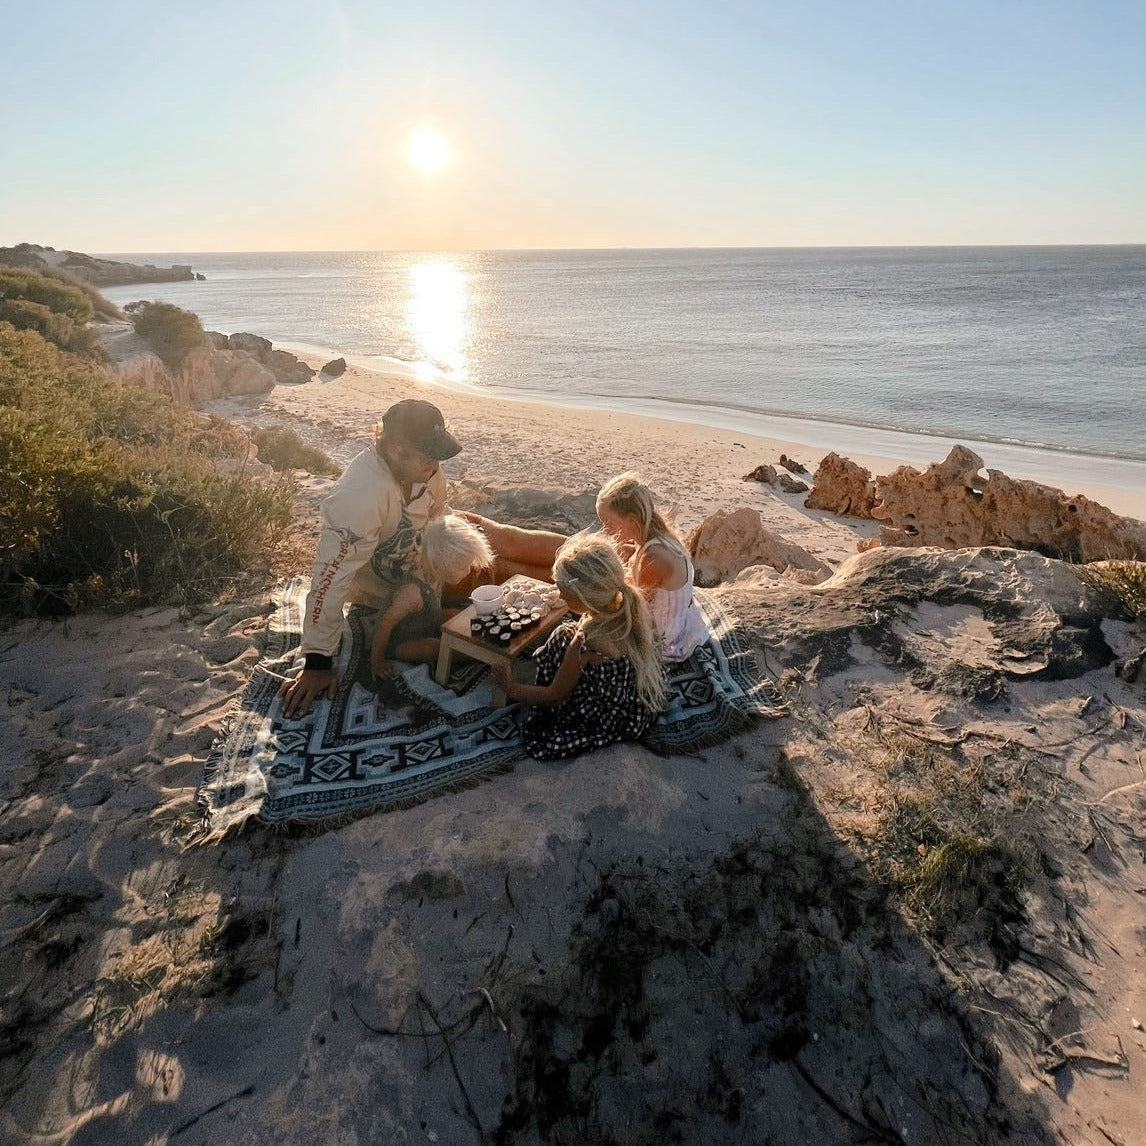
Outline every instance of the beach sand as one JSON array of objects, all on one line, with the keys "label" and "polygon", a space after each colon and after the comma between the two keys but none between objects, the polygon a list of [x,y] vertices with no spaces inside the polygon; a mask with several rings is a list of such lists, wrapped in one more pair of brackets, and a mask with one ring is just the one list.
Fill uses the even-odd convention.
[{"label": "beach sand", "polygon": [[[4,772],[0,829],[5,1053],[0,1138],[7,1142],[183,1143],[480,1142],[529,1106],[520,1078],[546,1066],[510,1051],[529,1042],[510,1010],[563,975],[574,1000],[605,990],[586,960],[603,933],[599,906],[650,882],[662,899],[697,897],[691,881],[753,840],[776,864],[754,896],[791,884],[806,916],[797,935],[774,920],[755,941],[771,952],[785,935],[791,963],[806,962],[832,1003],[808,1003],[805,1029],[756,1025],[727,1004],[750,976],[724,949],[667,943],[643,972],[644,1009],[611,1050],[559,1028],[554,1055],[573,1065],[549,1087],[571,1095],[591,1066],[597,1131],[634,1144],[652,1123],[625,1132],[626,1103],[650,1102],[668,1119],[658,1132],[682,1142],[847,1141],[876,1127],[886,1141],[937,1141],[916,1097],[928,1091],[962,1110],[944,1140],[1099,1143],[1146,1141],[1140,1082],[1146,1063],[1141,863],[1132,847],[1141,800],[1146,699],[1105,667],[1075,681],[1013,681],[1003,709],[928,692],[876,657],[835,677],[773,653],[799,684],[793,717],[692,757],[663,760],[626,745],[557,766],[528,760],[476,787],[311,835],[252,830],[211,847],[187,848],[203,761],[265,643],[267,592],[240,590],[206,608],[19,623],[0,637]],[[214,406],[243,422],[287,424],[344,463],[370,442],[370,426],[396,398],[422,396],[438,402],[466,449],[444,469],[468,490],[545,489],[573,499],[627,468],[639,470],[686,532],[717,509],[756,508],[768,527],[838,568],[876,524],[817,512],[742,475],[784,453],[814,470],[823,451],[728,430],[439,390],[351,366],[344,376]],[[1050,750],[1031,749],[1026,801],[1046,819],[1048,905],[1033,904],[1026,939],[1046,958],[996,971],[984,946],[938,952],[881,906],[886,895],[847,841],[846,826],[872,805],[877,767],[850,747],[868,712],[928,737],[1026,744],[1037,726]],[[911,636],[960,661],[996,656],[987,626],[922,610]],[[308,548],[327,479],[304,480],[295,541]],[[580,1137],[560,1137],[583,1115],[564,1113],[549,1138],[538,1130],[535,1095],[532,1133],[502,1141],[596,1141],[591,1118]],[[866,923],[841,925],[831,907],[834,893],[868,903]],[[730,597],[745,613],[775,579],[763,574]],[[433,1026],[473,1010],[474,1024],[446,1043]],[[1134,651],[1129,625],[1103,629],[1119,656]],[[967,1043],[973,1020],[993,1025],[994,1044]],[[824,598],[797,586],[793,619]],[[896,458],[854,457],[878,474],[894,469]],[[1146,520],[1146,490],[1119,506]],[[690,1045],[727,1048],[691,1063]],[[621,956],[619,941],[602,942],[606,963]],[[1112,800],[1124,819],[1093,818]],[[981,1071],[951,1065],[991,1054]]]}]

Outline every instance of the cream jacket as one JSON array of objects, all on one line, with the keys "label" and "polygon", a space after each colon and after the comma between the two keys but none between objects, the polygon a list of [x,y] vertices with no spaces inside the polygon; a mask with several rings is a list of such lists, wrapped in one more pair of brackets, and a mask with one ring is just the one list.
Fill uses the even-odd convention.
[{"label": "cream jacket", "polygon": [[411,530],[420,532],[430,517],[445,512],[447,482],[439,467],[425,486],[415,486],[409,503],[403,500],[401,487],[373,448],[369,448],[353,459],[321,505],[322,526],[303,617],[301,651],[334,655],[342,635],[344,606],[349,603],[375,604],[381,597],[382,583],[371,567],[371,558],[381,546],[378,560],[386,560],[386,547],[416,544],[416,539],[401,536]]}]

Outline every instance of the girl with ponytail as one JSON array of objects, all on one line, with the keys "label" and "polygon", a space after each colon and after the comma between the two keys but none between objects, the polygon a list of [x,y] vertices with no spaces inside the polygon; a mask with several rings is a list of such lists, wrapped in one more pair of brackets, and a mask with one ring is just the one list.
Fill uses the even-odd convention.
[{"label": "girl with ponytail", "polygon": [[537,682],[531,685],[514,682],[508,669],[499,671],[499,680],[509,697],[529,704],[521,724],[526,750],[539,760],[566,757],[623,740],[636,740],[646,731],[666,700],[664,670],[648,606],[640,592],[626,582],[624,566],[613,541],[601,534],[574,536],[558,550],[552,576],[565,602],[581,619],[560,625],[536,654]]},{"label": "girl with ponytail", "polygon": [[629,579],[648,601],[665,663],[676,663],[687,659],[698,646],[710,638],[708,626],[693,593],[694,570],[690,556],[680,538],[658,510],[651,489],[634,473],[628,472],[613,478],[602,487],[595,503],[598,517],[627,559]]}]

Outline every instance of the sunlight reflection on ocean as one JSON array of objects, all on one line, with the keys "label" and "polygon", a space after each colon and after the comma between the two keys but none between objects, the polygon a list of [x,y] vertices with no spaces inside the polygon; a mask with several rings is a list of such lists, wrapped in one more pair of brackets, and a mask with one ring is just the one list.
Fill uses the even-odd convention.
[{"label": "sunlight reflection on ocean", "polygon": [[196,311],[209,329],[256,332],[281,343],[312,347],[360,359],[376,356],[403,361],[421,378],[496,393],[505,391],[618,408],[666,402],[700,421],[766,415],[983,441],[1006,441],[1099,455],[1146,458],[1141,410],[1146,408],[1146,247],[969,248],[417,253],[132,255],[132,261],[191,263],[208,281],[110,289],[112,301],[159,297]]}]

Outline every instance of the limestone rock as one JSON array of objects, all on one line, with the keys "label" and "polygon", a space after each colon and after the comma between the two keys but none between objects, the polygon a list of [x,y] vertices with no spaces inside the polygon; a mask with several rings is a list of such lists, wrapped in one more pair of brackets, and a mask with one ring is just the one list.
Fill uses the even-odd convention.
[{"label": "limestone rock", "polygon": [[806,492],[810,489],[806,482],[794,477],[789,472],[778,473],[776,484],[783,493],[796,494]]},{"label": "limestone rock", "polygon": [[770,484],[775,484],[777,477],[777,471],[771,464],[762,464],[743,476],[742,480],[747,481],[753,481]]},{"label": "limestone rock", "polygon": [[1068,496],[1063,491],[1032,481],[1011,478],[996,469],[983,473],[983,459],[964,446],[955,446],[945,460],[920,471],[905,465],[887,476],[874,479],[876,503],[870,516],[887,524],[880,529],[882,544],[908,547],[938,545],[948,548],[996,545],[1019,547],[1079,563],[1107,559],[1146,560],[1146,524],[1118,515],[1082,495]]},{"label": "limestone rock", "polygon": [[321,374],[329,378],[339,377],[345,372],[347,365],[345,358],[339,357],[325,364],[321,370]]},{"label": "limestone rock", "polygon": [[221,352],[215,352],[215,368],[220,386],[219,394],[229,396],[268,393],[276,384],[276,377],[267,367],[249,357]]},{"label": "limestone rock", "polygon": [[793,474],[806,474],[809,472],[806,466],[782,453],[779,459],[779,464]]},{"label": "limestone rock", "polygon": [[813,478],[813,491],[804,503],[807,508],[827,510],[834,513],[870,519],[875,502],[875,490],[870,471],[847,458],[832,451],[823,458]]},{"label": "limestone rock", "polygon": [[[785,467],[783,471],[779,471],[772,465],[766,463],[759,465],[749,473],[744,475],[742,481],[755,481],[776,486],[784,493],[800,493],[805,492],[810,488],[807,484],[792,476],[793,471],[785,464],[785,455],[781,455],[781,465]],[[790,462],[792,466],[800,463]],[[807,469],[801,468],[805,474]]]},{"label": "limestone rock", "polygon": [[216,350],[226,350],[230,349],[230,343],[229,336],[220,332],[214,331],[206,331],[205,335],[212,348]]},{"label": "limestone rock", "polygon": [[245,352],[261,360],[272,351],[272,344],[270,340],[250,333],[234,333],[229,338],[230,349]]},{"label": "limestone rock", "polygon": [[979,699],[995,699],[1007,679],[1072,679],[1111,662],[1114,655],[1103,633],[1102,620],[1109,611],[1107,597],[1086,583],[1072,564],[1013,549],[893,549],[881,547],[848,559],[828,580],[811,587],[749,573],[721,591],[743,622],[782,664],[801,667],[816,660],[820,676],[829,676],[875,658],[908,674],[915,685]]},{"label": "limestone rock", "polygon": [[260,361],[272,372],[279,383],[286,384],[301,384],[309,381],[315,376],[315,371],[291,353],[278,349],[272,349]]},{"label": "limestone rock", "polygon": [[764,564],[785,573],[811,574],[817,581],[826,579],[831,573],[830,568],[807,551],[765,528],[759,513],[755,509],[743,508],[732,512],[716,511],[689,535],[687,546],[693,558],[698,585],[713,585],[732,578],[748,566]]},{"label": "limestone rock", "polygon": [[203,349],[188,356],[180,375],[189,401],[198,402],[228,396],[262,394],[269,392],[275,385],[275,377],[268,369],[249,355],[237,351]]}]

